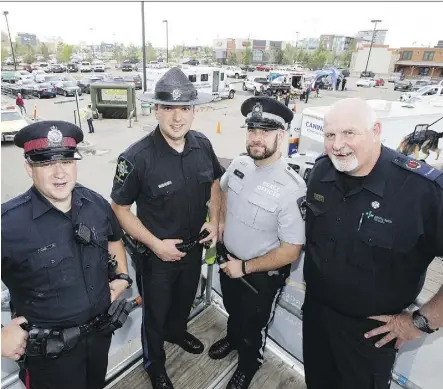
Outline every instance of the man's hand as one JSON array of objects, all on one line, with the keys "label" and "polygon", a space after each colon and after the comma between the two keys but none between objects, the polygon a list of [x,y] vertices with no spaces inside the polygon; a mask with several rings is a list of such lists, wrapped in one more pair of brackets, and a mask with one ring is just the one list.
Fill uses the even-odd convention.
[{"label": "man's hand", "polygon": [[28,332],[24,330],[19,325],[28,321],[22,316],[14,319],[8,324],[4,326],[1,330],[1,356],[11,359],[16,361],[20,359],[25,352],[26,347],[26,343],[28,336]]},{"label": "man's hand", "polygon": [[244,276],[243,272],[242,271],[242,260],[235,259],[233,258],[228,254],[228,261],[220,265],[220,267],[224,272],[227,275],[231,278],[240,278]]},{"label": "man's hand", "polygon": [[113,302],[121,296],[127,288],[129,284],[128,285],[128,281],[120,279],[115,279],[109,283],[110,290],[111,294],[111,303]]},{"label": "man's hand", "polygon": [[205,228],[209,233],[209,235],[205,238],[203,239],[198,243],[203,244],[210,241],[211,241],[211,243],[209,247],[214,247],[217,241],[218,235],[218,224],[213,223],[209,222],[205,222],[207,223],[204,223],[200,231],[200,232],[204,230]]},{"label": "man's hand", "polygon": [[159,241],[159,243],[155,245],[152,249],[157,256],[164,261],[177,261],[182,259],[186,254],[180,251],[176,248],[176,244],[182,243],[183,241],[179,239],[164,239],[166,240]]},{"label": "man's hand", "polygon": [[381,347],[393,340],[396,339],[395,348],[399,349],[402,345],[408,341],[420,338],[423,334],[423,332],[416,328],[413,324],[412,313],[408,312],[403,312],[397,315],[389,315],[373,316],[368,318],[386,323],[382,326],[374,329],[365,334],[365,338],[370,338],[376,335],[387,333],[389,333],[375,344],[376,347]]}]

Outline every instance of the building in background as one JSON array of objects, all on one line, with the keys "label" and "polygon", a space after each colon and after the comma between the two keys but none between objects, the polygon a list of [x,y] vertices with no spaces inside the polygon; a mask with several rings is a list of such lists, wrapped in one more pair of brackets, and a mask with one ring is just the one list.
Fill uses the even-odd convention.
[{"label": "building in background", "polygon": [[226,64],[231,56],[235,56],[236,62],[241,63],[245,62],[245,56],[248,52],[250,56],[249,60],[251,64],[265,64],[277,61],[288,42],[284,41],[259,40],[257,39],[237,39],[230,38],[226,39],[214,39],[213,44],[213,49],[217,63]]},{"label": "building in background", "polygon": [[443,48],[443,40],[439,40],[436,46],[433,47],[435,48]]},{"label": "building in background", "polygon": [[413,47],[411,48],[399,48],[400,54],[399,59],[395,65],[395,71],[404,73],[406,77],[415,78],[426,76],[433,78],[443,78],[443,47],[439,48],[433,48]]},{"label": "building in background", "polygon": [[[359,42],[363,45],[367,43],[371,44],[372,37],[374,32],[373,28],[372,30],[368,30],[360,31],[356,34],[356,38],[358,42]],[[388,30],[375,30],[375,34],[373,44],[382,45],[386,44],[385,43],[386,37]]]},{"label": "building in background", "polygon": [[332,34],[323,34],[321,35],[320,36],[320,45],[325,49],[329,51],[333,51],[334,39],[334,35]]},{"label": "building in background", "polygon": [[35,47],[37,46],[37,37],[35,34],[23,33],[17,33],[16,42],[21,45],[29,45]]},{"label": "building in background", "polygon": [[297,43],[297,48],[303,50],[310,51],[314,51],[318,49],[320,44],[320,39],[318,38],[306,38],[299,40]]},{"label": "building in background", "polygon": [[[373,72],[378,76],[387,77],[390,73],[394,72],[396,64],[400,57],[399,50],[391,48],[387,45],[377,45],[373,44],[367,70]],[[370,49],[370,45],[367,44],[355,50],[352,55],[350,67],[350,71],[352,75],[357,76],[366,69]]]}]

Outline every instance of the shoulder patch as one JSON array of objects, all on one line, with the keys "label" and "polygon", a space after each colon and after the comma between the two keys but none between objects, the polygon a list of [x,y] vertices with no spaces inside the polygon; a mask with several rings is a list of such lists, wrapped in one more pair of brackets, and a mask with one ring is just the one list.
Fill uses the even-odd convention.
[{"label": "shoulder patch", "polygon": [[31,200],[31,196],[29,192],[29,191],[26,192],[12,199],[1,205],[1,214],[2,216],[8,212],[30,201]]},{"label": "shoulder patch", "polygon": [[412,172],[424,177],[431,181],[436,181],[439,177],[443,175],[443,171],[441,171],[422,161],[418,161],[410,158],[398,156],[392,160],[394,164],[404,169]]},{"label": "shoulder patch", "polygon": [[303,220],[306,220],[306,206],[307,208],[306,200],[306,196],[303,196],[297,199],[297,204],[301,214]]},{"label": "shoulder patch", "polygon": [[285,172],[300,186],[304,183],[304,180],[296,173],[294,169],[292,169],[288,164],[285,168]]},{"label": "shoulder patch", "polygon": [[118,159],[115,176],[114,177],[114,181],[120,184],[120,185],[124,185],[125,182],[127,178],[132,172],[134,170],[134,166],[129,160],[122,156],[121,155]]}]

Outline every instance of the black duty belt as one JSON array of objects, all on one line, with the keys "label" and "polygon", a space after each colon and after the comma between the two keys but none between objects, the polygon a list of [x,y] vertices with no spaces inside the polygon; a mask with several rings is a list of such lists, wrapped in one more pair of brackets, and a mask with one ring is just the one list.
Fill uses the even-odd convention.
[{"label": "black duty belt", "polygon": [[25,355],[27,357],[37,357],[49,359],[54,359],[65,353],[70,351],[75,348],[83,337],[92,332],[99,332],[105,334],[113,333],[117,329],[122,327],[132,309],[141,304],[141,300],[139,297],[133,300],[127,300],[123,299],[114,301],[105,313],[98,315],[84,324],[79,326],[62,329],[49,329],[41,328],[32,324],[24,323],[20,326],[28,332],[28,337]]}]

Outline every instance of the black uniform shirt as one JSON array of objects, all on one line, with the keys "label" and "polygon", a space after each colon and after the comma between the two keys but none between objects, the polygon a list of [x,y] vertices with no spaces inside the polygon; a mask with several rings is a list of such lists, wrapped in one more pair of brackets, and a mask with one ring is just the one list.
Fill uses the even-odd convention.
[{"label": "black uniform shirt", "polygon": [[119,223],[108,202],[98,194],[78,184],[73,189],[71,212],[66,214],[55,208],[33,187],[23,194],[7,202],[2,205],[2,280],[10,291],[12,305],[17,313],[26,317],[29,322],[45,328],[58,327],[68,327],[82,324],[97,315],[106,311],[110,303],[110,294],[107,269],[107,253],[102,249],[92,246],[81,246],[74,241],[74,224],[82,223],[91,228],[94,239],[106,249],[108,241],[117,241],[121,239],[122,233]]},{"label": "black uniform shirt", "polygon": [[146,228],[159,239],[182,239],[186,241],[197,237],[207,215],[207,208],[206,204],[210,197],[212,182],[222,177],[222,169],[217,159],[210,142],[203,134],[192,130],[187,133],[184,151],[180,153],[170,147],[158,128],[153,132],[130,147],[119,157],[111,198],[119,205],[129,205],[136,201],[137,209],[137,215]]},{"label": "black uniform shirt", "polygon": [[313,296],[329,306],[349,316],[364,317],[371,315],[397,313],[413,303],[422,288],[427,268],[435,256],[443,256],[443,174],[423,162],[412,160],[390,149],[383,147],[381,155],[371,173],[359,182],[343,182],[342,174],[338,173],[327,156],[320,158],[311,173],[307,193],[306,235],[307,239],[304,270],[308,296]]}]

